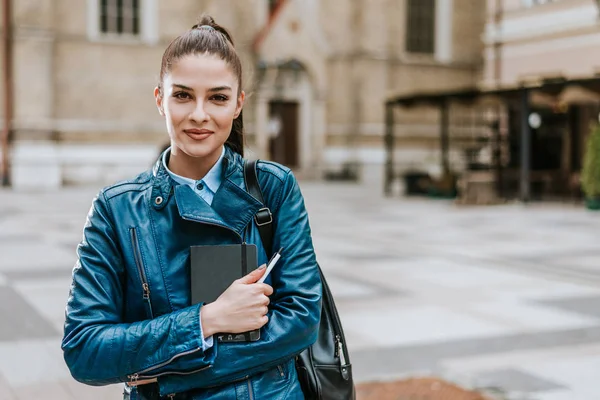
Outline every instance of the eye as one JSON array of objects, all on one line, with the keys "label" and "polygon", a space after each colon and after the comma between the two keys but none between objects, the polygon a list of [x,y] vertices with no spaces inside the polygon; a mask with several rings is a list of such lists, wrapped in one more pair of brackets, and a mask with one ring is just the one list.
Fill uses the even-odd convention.
[{"label": "eye", "polygon": [[221,94],[217,94],[213,96],[212,95],[211,100],[214,100],[218,102],[226,102],[229,98],[226,96]]},{"label": "eye", "polygon": [[191,96],[188,92],[182,91],[180,91],[175,93],[174,92],[173,97],[174,97],[181,100],[188,99],[192,98],[191,97]]}]

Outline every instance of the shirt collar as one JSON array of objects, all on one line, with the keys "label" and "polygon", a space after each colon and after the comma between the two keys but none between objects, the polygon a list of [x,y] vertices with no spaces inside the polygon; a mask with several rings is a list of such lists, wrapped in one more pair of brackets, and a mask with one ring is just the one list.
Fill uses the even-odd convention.
[{"label": "shirt collar", "polygon": [[222,163],[225,153],[225,149],[224,145],[221,155],[215,164],[202,179],[198,181],[175,174],[167,167],[167,156],[170,156],[171,147],[169,147],[163,154],[162,160],[163,166],[172,179],[179,184],[187,185],[194,188],[197,183],[201,181],[215,194],[222,182],[223,163]]}]

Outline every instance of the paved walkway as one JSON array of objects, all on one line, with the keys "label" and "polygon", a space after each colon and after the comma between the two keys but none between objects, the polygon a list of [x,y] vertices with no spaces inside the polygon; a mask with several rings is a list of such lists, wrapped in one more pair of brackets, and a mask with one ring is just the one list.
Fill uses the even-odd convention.
[{"label": "paved walkway", "polygon": [[[518,399],[555,400],[600,400],[600,280],[600,216],[568,205],[503,206],[461,209],[446,201],[382,199],[379,191],[373,192],[357,185],[302,183],[311,218],[318,256],[335,294],[348,338],[356,378],[360,381],[434,373],[471,387],[495,387]],[[64,309],[75,252],[89,205],[96,189],[85,188],[42,194],[0,192],[0,396],[2,400],[41,398],[50,400],[120,398],[121,387],[86,388],[72,380],[62,360],[60,342]]]}]

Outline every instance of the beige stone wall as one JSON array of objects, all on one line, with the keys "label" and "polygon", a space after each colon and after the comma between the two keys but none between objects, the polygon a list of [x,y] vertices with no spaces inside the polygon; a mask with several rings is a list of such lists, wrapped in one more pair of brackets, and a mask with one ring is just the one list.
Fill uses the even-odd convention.
[{"label": "beige stone wall", "polygon": [[482,39],[486,21],[486,5],[484,1],[480,0],[454,0],[453,33],[453,56],[455,61],[459,63],[472,63],[481,66],[483,62],[482,55],[484,47]]},{"label": "beige stone wall", "polygon": [[[145,146],[158,146],[166,140],[164,122],[156,111],[152,92],[157,82],[162,53],[170,41],[193,25],[203,11],[210,13],[217,21],[231,30],[244,65],[244,87],[249,96],[244,115],[251,145],[256,143],[255,131],[262,122],[257,120],[257,60],[252,45],[257,34],[267,21],[267,0],[157,0],[158,10],[157,41],[152,43],[108,40],[90,41],[88,35],[88,2],[81,0],[19,0],[14,2],[17,31],[15,46],[15,113],[18,138],[41,139],[57,138],[69,143],[103,143],[117,146],[125,142]],[[472,85],[478,81],[481,52],[480,40],[485,19],[485,2],[478,0],[454,0],[451,21],[450,59],[440,63],[432,57],[413,57],[405,52],[406,0],[289,0],[264,42],[259,56],[268,61],[296,58],[307,67],[312,98],[305,104],[312,109],[303,116],[312,120],[303,121],[304,131],[312,137],[303,144],[309,152],[323,143],[345,146],[349,144],[379,152],[383,151],[384,103],[389,96],[426,90],[442,90]],[[435,126],[436,120],[429,115],[418,112],[414,124],[420,125],[415,134]]]},{"label": "beige stone wall", "polygon": [[[251,8],[219,7],[224,2],[180,0],[167,2],[159,1],[158,44],[128,43],[117,40],[89,41],[87,33],[87,5],[86,1],[56,0],[26,0],[15,2],[16,39],[15,44],[15,87],[20,88],[15,98],[15,112],[16,124],[20,131],[27,132],[46,129],[55,130],[59,137],[80,141],[147,141],[162,142],[164,138],[163,122],[156,111],[152,92],[158,80],[162,53],[170,41],[193,25],[202,11],[210,11],[217,21],[231,30],[237,42],[244,63],[246,88],[252,91],[253,61],[250,55],[250,46],[256,26],[252,26],[248,13],[252,12]],[[35,102],[30,98],[35,92]]]},{"label": "beige stone wall", "polygon": [[29,131],[47,131],[48,121],[52,119],[53,109],[53,73],[52,56],[55,39],[53,34],[54,14],[55,1],[51,0],[38,1],[32,0],[12,2],[14,27],[13,36],[13,91],[13,108],[14,128]]},{"label": "beige stone wall", "polygon": [[79,119],[105,121],[156,122],[160,121],[154,101],[153,90],[157,83],[162,49],[142,46],[125,46],[117,44],[97,44],[91,45],[84,42],[61,42],[56,45],[55,75],[56,93],[56,118],[78,120]]},{"label": "beige stone wall", "polygon": [[324,28],[333,50],[328,63],[328,75],[331,88],[328,92],[327,115],[329,142],[344,142],[334,137],[345,134],[368,135],[366,139],[358,138],[355,142],[382,146],[382,141],[385,100],[390,96],[425,91],[446,90],[475,85],[479,80],[482,61],[482,48],[481,37],[485,23],[485,3],[477,0],[454,0],[451,47],[452,60],[449,64],[436,62],[432,57],[416,57],[405,52],[406,0],[381,0],[370,2],[336,0],[321,2],[321,14],[329,19]]},{"label": "beige stone wall", "polygon": [[356,14],[355,9],[357,0],[329,0],[320,2],[320,18],[322,22],[323,30],[327,38],[328,43],[332,50],[332,56],[335,57],[344,54],[349,54],[354,50],[355,46],[354,40],[356,33]]},{"label": "beige stone wall", "polygon": [[391,83],[393,91],[402,94],[410,94],[424,91],[427,92],[446,91],[470,86],[476,83],[477,71],[475,68],[452,68],[431,64],[402,65],[395,65],[392,71]]},{"label": "beige stone wall", "polygon": [[[520,2],[506,0],[502,3],[504,10],[501,20],[496,24],[492,17],[492,9],[488,10],[488,15],[483,82],[487,85],[499,84],[504,86],[517,85],[524,81],[560,76],[577,78],[593,76],[600,70],[600,58],[596,49],[600,36],[600,26],[598,22],[598,8],[594,1],[582,0],[560,1],[525,8]],[[496,73],[500,75],[499,83],[494,81]],[[499,52],[494,51],[494,44],[499,45]]]},{"label": "beige stone wall", "polygon": [[[33,105],[25,100],[16,104],[18,118],[55,118],[61,121],[58,125],[73,137],[77,126],[90,126],[95,121],[106,128],[87,129],[87,133],[95,137],[97,133],[126,120],[133,136],[138,137],[137,129],[161,129],[160,119],[155,111],[151,92],[157,80],[162,52],[167,43],[194,23],[201,11],[207,11],[232,31],[245,65],[245,87],[251,94],[256,71],[250,45],[260,26],[256,10],[265,1],[253,0],[241,5],[233,0],[205,1],[177,0],[159,3],[159,43],[153,46],[107,42],[89,43],[86,33],[87,2],[73,2],[69,0],[29,0],[17,2],[17,25],[52,28],[55,23],[55,41],[44,42],[37,38],[22,39],[18,47],[18,65],[31,65],[22,69],[17,82],[29,82],[31,86],[44,87],[51,98]],[[381,123],[383,118],[383,102],[390,93],[468,84],[470,71],[436,65],[404,65],[397,61],[404,52],[405,0],[331,0],[321,2],[319,15],[331,51],[325,73],[332,85],[326,96],[328,123],[343,124],[360,118],[359,123]],[[471,0],[455,0],[455,13],[453,21],[453,58],[458,63],[471,62],[477,58],[478,48],[472,44],[478,41],[480,27],[472,16],[481,10],[480,2]],[[245,118],[252,125],[252,112],[247,112]],[[247,106],[252,107],[252,99]]]},{"label": "beige stone wall", "polygon": [[54,26],[54,11],[57,0],[20,0],[12,2],[14,21],[18,27],[29,28],[34,27],[40,29],[52,29]]},{"label": "beige stone wall", "polygon": [[[1,73],[0,75],[0,119],[3,119],[4,117],[5,110],[4,109],[5,105],[4,100],[4,80],[1,76],[3,75]],[[3,32],[3,18],[0,18],[0,40],[4,41]],[[3,53],[5,52],[0,52],[0,62],[3,67],[4,64],[4,57]]]}]

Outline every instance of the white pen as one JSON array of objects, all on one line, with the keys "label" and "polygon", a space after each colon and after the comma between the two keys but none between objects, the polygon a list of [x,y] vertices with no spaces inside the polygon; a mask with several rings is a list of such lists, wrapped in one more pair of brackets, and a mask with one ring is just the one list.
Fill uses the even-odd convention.
[{"label": "white pen", "polygon": [[271,258],[268,264],[265,272],[261,278],[256,282],[259,283],[264,283],[265,280],[268,276],[275,265],[281,257],[281,253],[283,249],[284,248],[280,248]]}]

